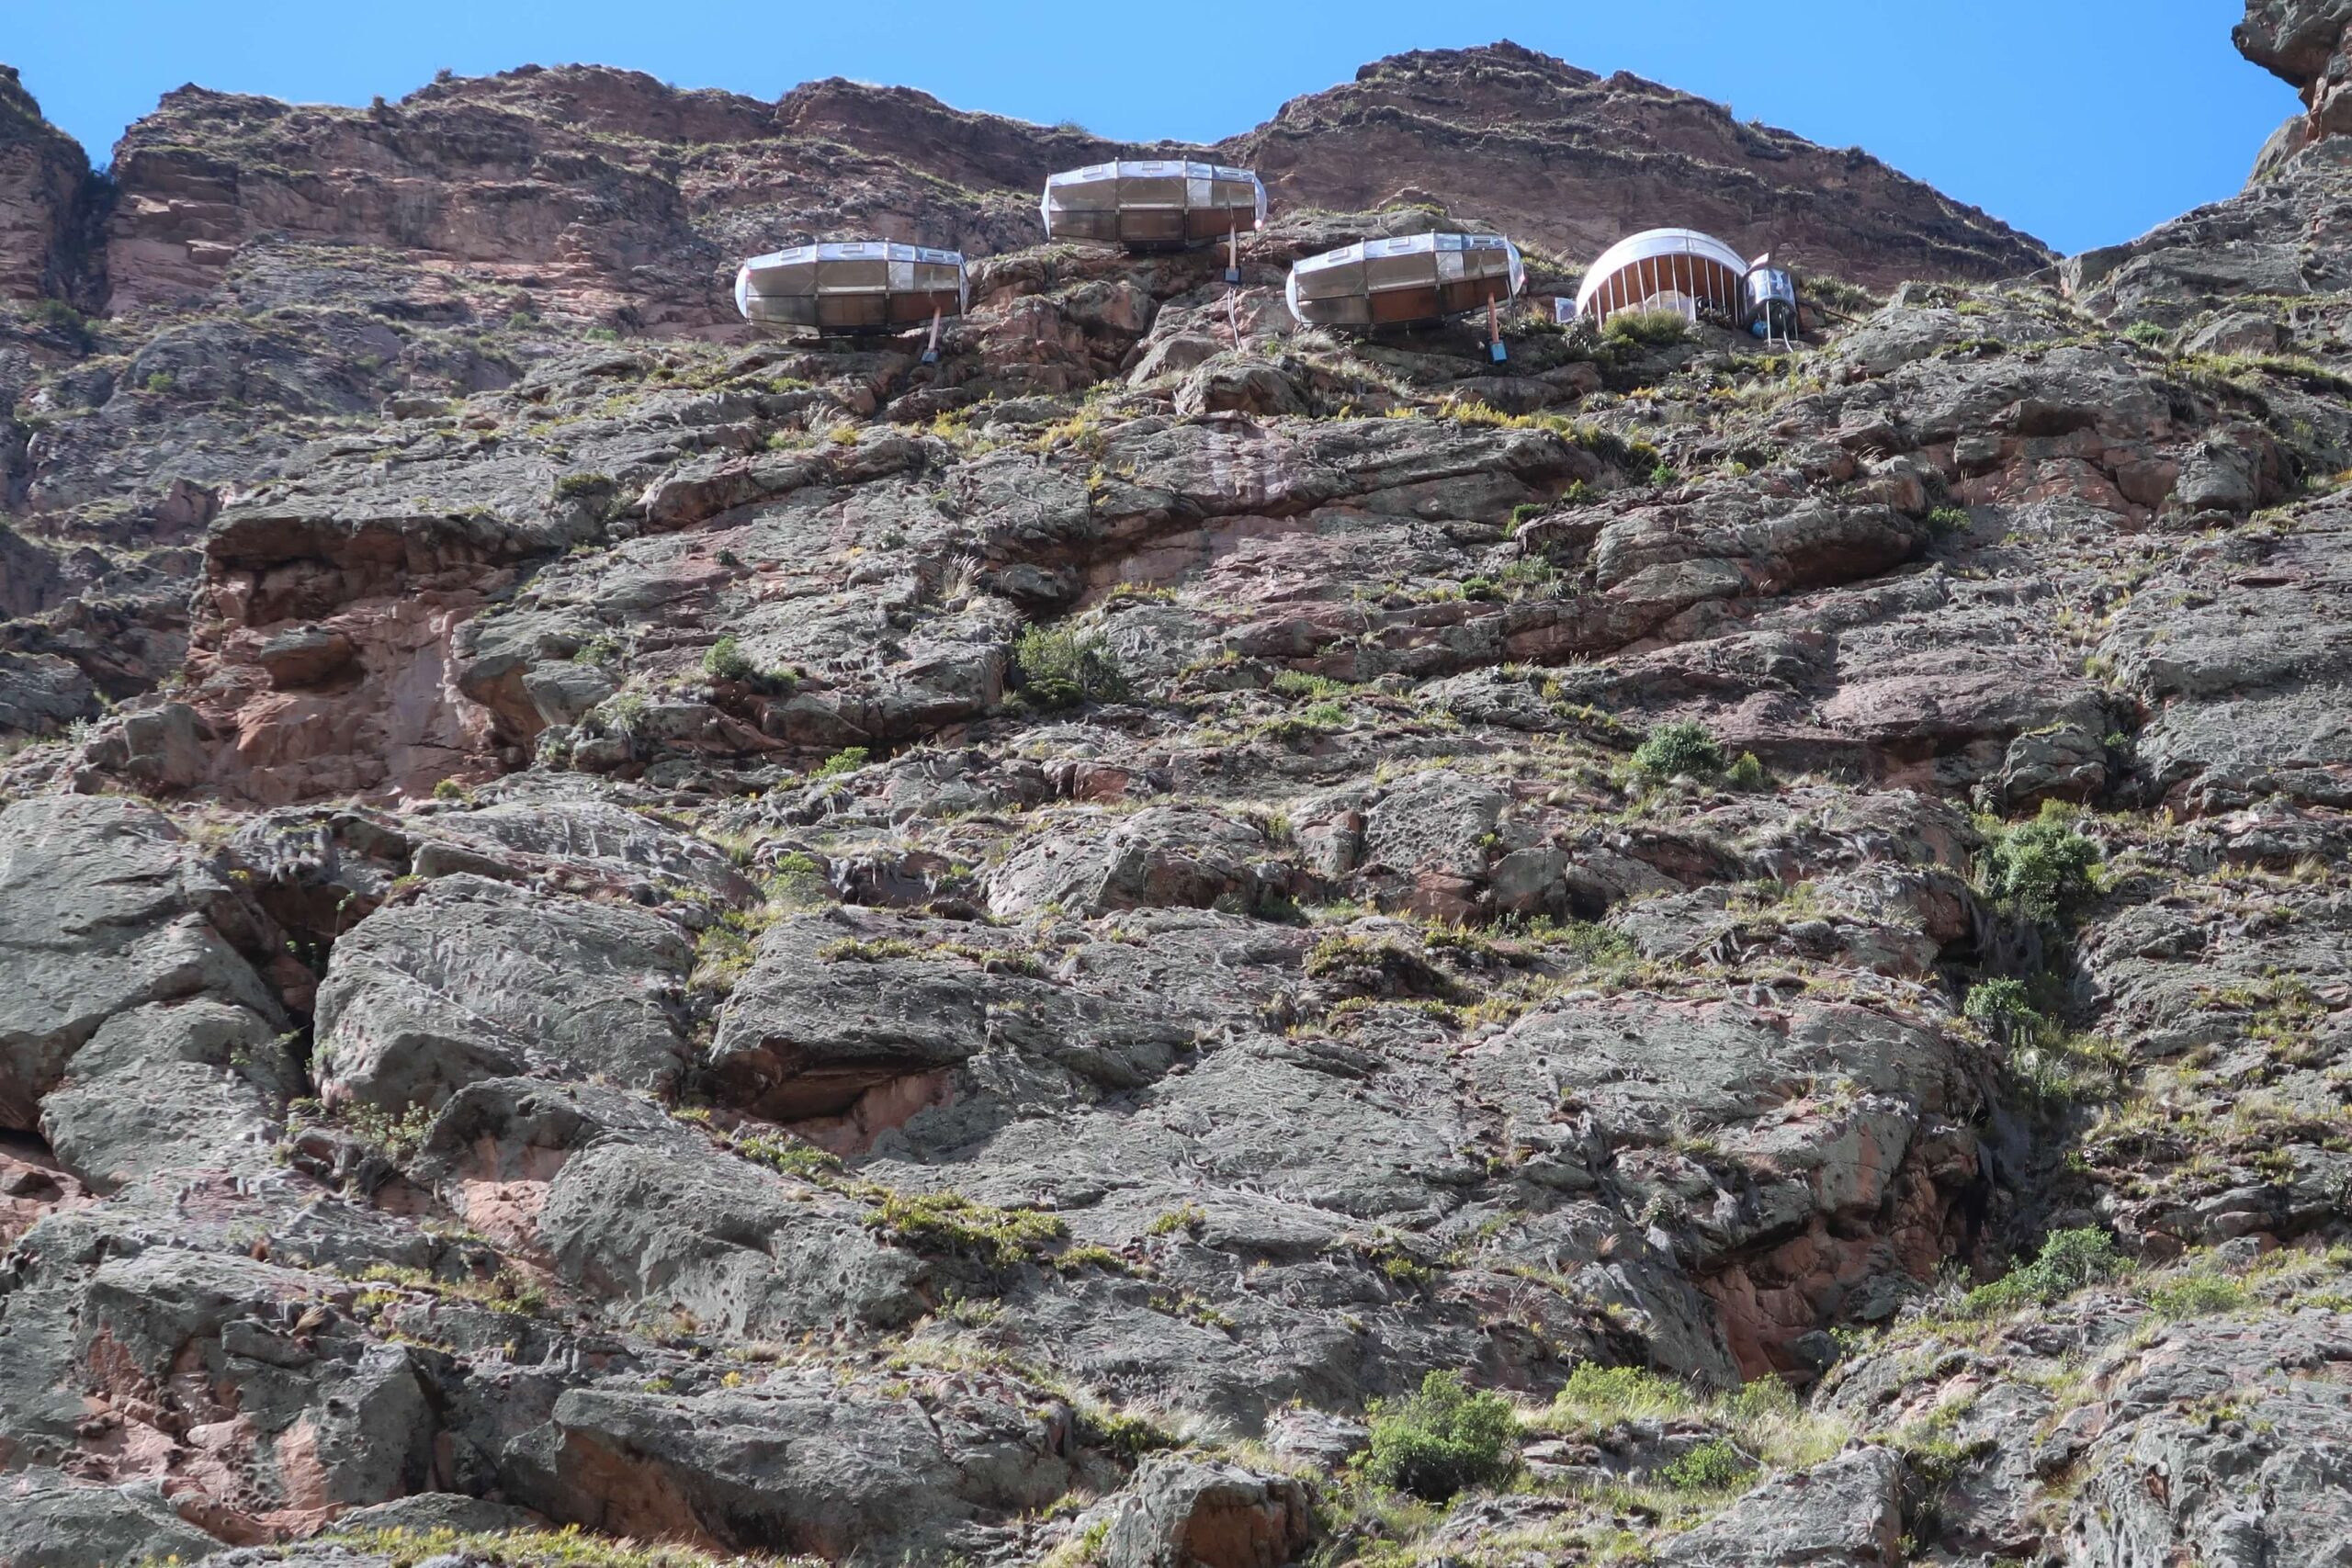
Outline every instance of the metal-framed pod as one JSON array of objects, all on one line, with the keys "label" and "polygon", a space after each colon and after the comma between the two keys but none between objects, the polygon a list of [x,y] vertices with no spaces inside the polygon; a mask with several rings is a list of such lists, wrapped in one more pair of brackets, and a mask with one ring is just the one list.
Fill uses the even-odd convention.
[{"label": "metal-framed pod", "polygon": [[1524,290],[1524,264],[1516,244],[1502,236],[1452,233],[1427,233],[1361,242],[1300,261],[1292,269],[1285,290],[1290,312],[1301,325],[1366,329],[1438,321],[1508,302]]},{"label": "metal-framed pod", "polygon": [[1262,182],[1252,170],[1182,160],[1119,160],[1055,174],[1048,178],[1040,204],[1041,217],[1049,238],[1118,244],[1131,251],[1179,250],[1214,243],[1236,231],[1253,231],[1264,224],[1268,201]]},{"label": "metal-framed pod", "polygon": [[749,259],[738,271],[735,293],[739,312],[755,323],[830,335],[885,334],[925,326],[934,319],[961,315],[968,304],[968,273],[961,253],[886,242],[826,242],[796,247]]}]

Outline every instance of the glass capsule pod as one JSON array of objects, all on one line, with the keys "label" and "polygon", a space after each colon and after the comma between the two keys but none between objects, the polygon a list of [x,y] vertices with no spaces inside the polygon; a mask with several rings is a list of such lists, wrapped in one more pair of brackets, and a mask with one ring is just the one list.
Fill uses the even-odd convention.
[{"label": "glass capsule pod", "polygon": [[1599,324],[1622,310],[1668,310],[1696,321],[1702,310],[1711,310],[1727,321],[1744,320],[1747,307],[1746,281],[1750,268],[1745,257],[1724,243],[1694,230],[1669,228],[1637,233],[1611,247],[1588,270],[1577,295],[1577,313]]},{"label": "glass capsule pod", "polygon": [[1041,214],[1049,238],[1116,243],[1131,251],[1179,250],[1222,240],[1233,231],[1251,231],[1263,225],[1268,203],[1263,185],[1251,170],[1187,161],[1120,160],[1056,174],[1048,178],[1041,202]]},{"label": "glass capsule pod", "polygon": [[1799,337],[1801,321],[1797,280],[1790,270],[1772,265],[1770,254],[1755,259],[1746,279],[1747,324],[1753,334],[1768,341],[1794,341]]},{"label": "glass capsule pod", "polygon": [[745,261],[736,277],[738,311],[753,322],[837,335],[896,333],[928,324],[933,318],[961,315],[968,301],[968,276],[960,253],[885,242],[827,242],[787,249]]},{"label": "glass capsule pod", "polygon": [[1510,301],[1524,288],[1524,268],[1518,247],[1502,236],[1448,233],[1428,233],[1364,241],[1297,262],[1290,275],[1286,291],[1291,313],[1301,324],[1312,326],[1374,327],[1437,321]]}]

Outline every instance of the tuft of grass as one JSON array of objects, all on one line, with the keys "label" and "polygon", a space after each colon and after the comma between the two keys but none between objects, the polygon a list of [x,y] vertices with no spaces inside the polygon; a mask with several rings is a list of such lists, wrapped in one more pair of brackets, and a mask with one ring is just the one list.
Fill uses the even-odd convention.
[{"label": "tuft of grass", "polygon": [[1068,1234],[1065,1223],[1056,1215],[1027,1208],[1002,1208],[977,1201],[953,1190],[911,1194],[878,1189],[879,1207],[865,1217],[865,1224],[904,1245],[967,1254],[1005,1268],[1044,1255]]},{"label": "tuft of grass", "polygon": [[753,1133],[737,1134],[730,1142],[731,1152],[784,1174],[806,1180],[813,1180],[838,1172],[842,1165],[839,1157],[818,1146],[797,1139]]},{"label": "tuft of grass", "polygon": [[2152,1312],[2165,1319],[2180,1319],[2210,1315],[2239,1310],[2252,1299],[2252,1293],[2243,1282],[2217,1274],[2199,1271],[2148,1286],[2143,1293]]},{"label": "tuft of grass", "polygon": [[547,1531],[462,1532],[445,1528],[419,1530],[402,1528],[338,1531],[318,1538],[321,1543],[384,1558],[389,1568],[416,1568],[429,1561],[465,1561],[491,1568],[819,1568],[823,1560],[815,1557],[716,1556],[690,1547],[643,1544],[587,1534],[575,1525]]},{"label": "tuft of grass", "polygon": [[1679,1491],[1727,1492],[1744,1485],[1754,1473],[1754,1468],[1729,1441],[1717,1438],[1693,1449],[1664,1466],[1659,1475],[1666,1483]]}]

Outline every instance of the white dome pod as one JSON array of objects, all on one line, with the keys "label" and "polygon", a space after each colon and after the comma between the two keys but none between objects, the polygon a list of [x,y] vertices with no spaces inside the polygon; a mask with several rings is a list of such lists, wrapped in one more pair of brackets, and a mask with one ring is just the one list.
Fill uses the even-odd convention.
[{"label": "white dome pod", "polygon": [[1057,240],[1082,240],[1120,244],[1132,251],[1181,249],[1218,240],[1236,231],[1254,231],[1263,224],[1268,204],[1263,186],[1254,171],[1204,163],[1161,160],[1121,160],[1054,174],[1048,178],[1039,209],[1049,237]]},{"label": "white dome pod", "polygon": [[1428,233],[1361,242],[1304,260],[1294,265],[1286,288],[1292,316],[1304,325],[1368,327],[1439,320],[1512,299],[1524,288],[1524,265],[1516,245],[1501,236],[1449,233]]},{"label": "white dome pod", "polygon": [[1749,269],[1746,259],[1722,241],[1689,229],[1659,229],[1634,235],[1611,247],[1589,267],[1577,295],[1577,313],[1598,323],[1622,310],[1668,309],[1694,321],[1701,306],[1712,306],[1736,321],[1746,313],[1745,282]]},{"label": "white dome pod", "polygon": [[968,301],[968,278],[961,254],[886,242],[831,242],[796,247],[750,259],[740,267],[735,285],[739,311],[752,322],[806,329],[827,334],[886,333],[922,326],[934,317],[960,315]]}]

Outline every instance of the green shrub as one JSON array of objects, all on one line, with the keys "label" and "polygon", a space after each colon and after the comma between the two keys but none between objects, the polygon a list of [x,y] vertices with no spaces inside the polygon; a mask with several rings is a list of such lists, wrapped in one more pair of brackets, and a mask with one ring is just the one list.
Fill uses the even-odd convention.
[{"label": "green shrub", "polygon": [[1743,752],[1732,764],[1724,775],[1724,783],[1731,788],[1749,792],[1759,792],[1770,787],[1770,779],[1766,770],[1753,752]]},{"label": "green shrub", "polygon": [[809,853],[797,852],[782,856],[765,888],[770,900],[790,908],[816,908],[830,902],[831,884],[824,864]]},{"label": "green shrub", "polygon": [[1517,1419],[1510,1402],[1498,1393],[1467,1391],[1458,1374],[1433,1371],[1426,1376],[1419,1393],[1406,1399],[1374,1401],[1370,1411],[1370,1437],[1363,1472],[1374,1483],[1401,1490],[1440,1503],[1465,1487],[1500,1482],[1517,1469]]},{"label": "green shrub", "polygon": [[1032,626],[1025,629],[1015,643],[1014,659],[1024,699],[1036,707],[1050,710],[1071,707],[1089,701],[1118,701],[1129,694],[1129,685],[1113,653],[1099,636],[1083,635],[1073,627]]},{"label": "green shrub", "polygon": [[730,635],[723,637],[707,650],[702,661],[703,671],[713,679],[748,683],[756,678],[759,671],[750,658],[742,652],[738,637]]},{"label": "green shrub", "polygon": [[2171,333],[2153,321],[2137,321],[2125,328],[2124,334],[2127,338],[2144,346],[2162,349],[2171,342]]},{"label": "green shrub", "polygon": [[2007,1043],[2036,1037],[2046,1027],[2046,1021],[2033,1006],[2027,987],[2022,982],[2013,978],[1998,978],[1981,981],[1970,990],[1963,1010],[1965,1015]]},{"label": "green shrub", "polygon": [[1711,777],[1722,772],[1724,766],[1724,751],[1703,726],[1693,721],[1677,721],[1655,728],[1634,753],[1634,767],[1653,778],[1668,778],[1679,775]]},{"label": "green shrub", "polygon": [[174,377],[166,372],[157,371],[145,378],[144,388],[148,392],[158,395],[166,394],[174,389],[175,383]]},{"label": "green shrub", "polygon": [[1623,344],[1639,344],[1653,346],[1665,346],[1683,343],[1690,335],[1689,321],[1680,313],[1670,310],[1620,310],[1610,316],[1603,330],[1604,339]]},{"label": "green shrub", "polygon": [[1932,532],[1940,536],[1957,536],[1969,533],[1974,525],[1970,514],[1964,508],[1950,506],[1933,508],[1929,514],[1928,521]]},{"label": "green shrub", "polygon": [[1726,1492],[1743,1483],[1753,1472],[1753,1468],[1730,1442],[1718,1438],[1691,1450],[1664,1466],[1660,1473],[1662,1481],[1679,1491]]},{"label": "green shrub", "polygon": [[577,472],[561,476],[554,484],[554,494],[559,501],[594,495],[612,491],[615,481],[607,475],[598,472]]},{"label": "green shrub", "polygon": [[2115,1277],[2126,1266],[2109,1235],[2095,1226],[2052,1232],[2045,1240],[2034,1263],[2017,1269],[2004,1278],[1969,1292],[1962,1305],[1970,1315],[1985,1315],[2030,1304],[2050,1305],[2086,1285]]},{"label": "green shrub", "polygon": [[848,747],[835,753],[815,770],[812,776],[820,778],[836,776],[854,772],[867,764],[871,755],[868,749],[862,747]]},{"label": "green shrub", "polygon": [[1980,868],[1984,894],[2006,913],[2039,923],[2056,922],[2098,894],[2097,870],[2103,859],[2099,846],[2075,830],[2063,808],[2051,802],[2036,820],[2010,827],[1993,825]]}]

